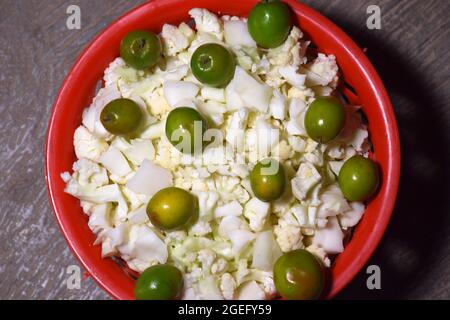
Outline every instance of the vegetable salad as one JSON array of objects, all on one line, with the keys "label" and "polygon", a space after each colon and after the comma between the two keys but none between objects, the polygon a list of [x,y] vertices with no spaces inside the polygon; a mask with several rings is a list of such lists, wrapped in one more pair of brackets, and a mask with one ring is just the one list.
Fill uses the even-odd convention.
[{"label": "vegetable salad", "polygon": [[[177,26],[165,24],[159,35],[132,34],[122,42],[121,57],[115,59],[104,72],[104,84],[82,116],[82,123],[73,134],[76,157],[72,173],[62,172],[66,192],[79,199],[82,208],[89,218],[89,227],[97,236],[96,244],[101,245],[103,257],[117,256],[126,261],[129,267],[141,274],[138,285],[149,279],[178,279],[172,293],[168,288],[160,298],[205,299],[270,299],[281,295],[288,298],[317,298],[323,285],[321,268],[330,266],[332,256],[343,251],[351,229],[360,221],[365,209],[364,201],[373,192],[377,177],[374,165],[367,158],[370,147],[367,129],[360,116],[359,107],[346,104],[337,94],[339,70],[334,56],[321,53],[310,55],[310,43],[298,27],[286,22],[274,26],[281,32],[267,39],[258,34],[258,11],[246,19],[233,16],[218,16],[205,9],[195,8],[188,12],[195,22],[195,28],[184,22]],[[290,284],[282,279],[284,270],[293,265],[314,269],[313,278],[318,284],[312,296],[302,287],[284,289]],[[200,150],[186,152],[179,147],[172,134],[178,128],[205,136],[213,128],[212,137],[200,143]],[[365,189],[353,181],[363,180],[372,173],[372,184]],[[261,170],[273,165],[278,168],[274,176],[264,177]],[[140,287],[135,293],[144,298],[159,298]],[[200,123],[200,132],[188,126],[195,121]],[[139,59],[132,55],[137,47],[142,54]],[[274,12],[283,19],[283,9]],[[132,35],[142,40],[133,43]]]}]

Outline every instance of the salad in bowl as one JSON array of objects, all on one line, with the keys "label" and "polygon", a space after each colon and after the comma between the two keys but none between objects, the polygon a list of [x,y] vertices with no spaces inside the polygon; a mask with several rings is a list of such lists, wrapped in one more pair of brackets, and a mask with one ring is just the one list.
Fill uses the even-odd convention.
[{"label": "salad in bowl", "polygon": [[73,141],[77,160],[73,163],[72,172],[61,172],[66,193],[78,198],[104,258],[119,257],[138,275],[134,295],[139,299],[270,299],[281,297],[288,299],[316,299],[321,297],[327,280],[325,275],[335,256],[343,251],[352,231],[364,214],[366,204],[378,189],[379,179],[378,165],[370,159],[371,144],[366,122],[359,106],[351,104],[339,91],[340,73],[334,56],[319,52],[298,26],[294,25],[289,8],[284,2],[263,0],[254,7],[247,18],[225,15],[221,16],[200,7],[189,10],[193,23],[165,24],[159,34],[144,30],[132,30],[122,39],[119,57],[113,60],[104,72],[102,87],[82,116],[82,121],[74,134]]}]

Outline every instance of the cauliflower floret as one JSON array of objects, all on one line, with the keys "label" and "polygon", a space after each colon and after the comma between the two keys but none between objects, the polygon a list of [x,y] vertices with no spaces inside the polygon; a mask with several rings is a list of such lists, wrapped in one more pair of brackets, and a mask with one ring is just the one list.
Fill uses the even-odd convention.
[{"label": "cauliflower floret", "polygon": [[308,251],[314,255],[321,260],[325,267],[330,267],[331,263],[330,259],[327,256],[326,252],[321,248],[315,245],[311,245],[305,248]]},{"label": "cauliflower floret", "polygon": [[119,78],[120,78],[120,74],[118,70],[126,66],[126,64],[124,60],[120,57],[118,57],[112,62],[111,62],[107,68],[104,73],[103,79],[105,83],[105,87],[111,86],[112,85],[116,85]]},{"label": "cauliflower floret", "polygon": [[128,261],[129,260],[134,261],[134,266],[138,272],[142,272],[147,268],[156,263],[164,264],[167,261],[168,255],[167,245],[146,225],[131,225],[128,235],[128,241],[117,248],[121,253],[123,258]]},{"label": "cauliflower floret", "polygon": [[274,119],[281,120],[281,121],[285,119],[286,115],[286,97],[282,94],[281,94],[279,90],[274,90],[273,92],[273,96],[270,102],[269,108],[271,114]]},{"label": "cauliflower floret", "polygon": [[220,274],[226,271],[228,267],[228,263],[225,259],[221,258],[219,258],[215,260],[215,261],[211,266],[211,273],[214,274]]},{"label": "cauliflower floret", "polygon": [[123,177],[127,175],[133,171],[130,166],[124,155],[117,149],[111,146],[110,146],[108,150],[101,155],[99,161],[110,173],[118,177]]},{"label": "cauliflower floret", "polygon": [[216,256],[215,252],[209,249],[203,249],[199,251],[197,257],[198,260],[201,264],[203,272],[209,272],[212,266],[212,265],[216,258]]},{"label": "cauliflower floret", "polygon": [[361,218],[365,210],[365,206],[364,203],[360,202],[351,202],[350,205],[351,208],[347,211],[342,213],[339,217],[339,221],[343,229],[344,228],[349,228],[354,226],[357,225]]},{"label": "cauliflower floret", "polygon": [[190,228],[189,233],[190,235],[199,236],[203,236],[212,232],[212,229],[209,223],[204,221],[198,221]]},{"label": "cauliflower floret", "polygon": [[[75,162],[72,167],[74,174],[73,176],[81,186],[86,186],[88,185],[93,188],[103,186],[109,183],[108,175],[107,174],[106,169],[103,168],[96,163],[87,159],[82,158]],[[65,181],[68,182],[71,178],[69,175],[69,180]]]},{"label": "cauliflower floret", "polygon": [[164,96],[163,89],[161,88],[162,89],[158,89],[153,92],[145,99],[147,104],[149,107],[150,112],[152,115],[159,116],[166,113],[170,111],[170,107],[167,101]]},{"label": "cauliflower floret", "polygon": [[274,232],[278,243],[282,251],[286,252],[298,249],[303,248],[303,244],[302,241],[303,237],[299,226],[295,225],[283,218],[278,220],[278,224],[274,228]]},{"label": "cauliflower floret", "polygon": [[320,199],[322,204],[320,206],[318,212],[318,217],[323,219],[331,216],[335,216],[348,211],[351,209],[347,201],[344,197],[338,185],[333,183],[332,185],[328,186],[326,190],[321,194]]},{"label": "cauliflower floret", "polygon": [[209,33],[214,35],[217,39],[222,40],[223,38],[222,22],[216,15],[205,9],[198,8],[194,8],[189,11],[189,15],[195,20],[196,30],[200,33]]},{"label": "cauliflower floret", "polygon": [[303,37],[303,33],[301,31],[298,27],[294,26],[291,31],[289,36],[283,44],[277,48],[269,49],[267,56],[271,64],[277,66],[283,66],[291,64],[297,66],[301,64],[306,62],[306,58],[300,56],[300,44],[298,40]]},{"label": "cauliflower floret", "polygon": [[247,22],[243,20],[229,20],[224,22],[224,34],[226,43],[232,46],[239,46],[256,47],[256,43],[253,39],[248,31]]},{"label": "cauliflower floret", "polygon": [[249,115],[249,110],[245,108],[239,110],[234,112],[231,117],[226,134],[225,138],[228,143],[239,152],[243,149],[244,145],[244,139],[245,131]]},{"label": "cauliflower floret", "polygon": [[311,86],[319,85],[324,86],[328,85],[335,89],[338,81],[338,74],[339,69],[336,63],[336,59],[334,55],[326,55],[319,52],[318,56],[310,66],[305,70],[307,75],[307,84]]},{"label": "cauliflower floret", "polygon": [[106,141],[102,138],[96,137],[83,126],[79,126],[75,131],[74,136],[74,146],[76,155],[78,159],[85,158],[94,161],[98,162],[101,155],[108,149],[108,145]]},{"label": "cauliflower floret", "polygon": [[281,140],[272,150],[271,152],[272,156],[282,161],[288,160],[294,156],[294,153],[291,147],[285,140]]},{"label": "cauliflower floret", "polygon": [[139,168],[133,176],[126,185],[126,187],[134,192],[145,195],[149,196],[153,196],[157,192],[164,188],[169,187],[173,185],[173,180],[172,173],[168,170],[161,167],[155,164],[149,160],[144,160]]},{"label": "cauliflower floret", "polygon": [[226,300],[233,300],[234,298],[236,287],[237,289],[236,283],[232,275],[228,273],[224,273],[221,277],[220,283],[220,287],[222,294]]},{"label": "cauliflower floret", "polygon": [[178,27],[168,24],[164,24],[161,35],[162,40],[164,48],[164,54],[167,56],[175,56],[175,55],[189,47],[190,44],[194,37],[194,32],[187,24],[183,23]]},{"label": "cauliflower floret", "polygon": [[336,254],[341,253],[344,249],[343,245],[343,241],[344,235],[342,231],[337,218],[335,217],[329,217],[326,226],[322,228],[319,228],[316,230],[312,239],[312,244],[322,248],[326,253],[331,254]]},{"label": "cauliflower floret", "polygon": [[278,68],[278,71],[281,76],[291,85],[295,87],[300,87],[300,88],[304,86],[306,78],[306,75],[298,73],[297,71],[297,67],[293,65],[286,65],[288,66],[283,66]]},{"label": "cauliflower floret", "polygon": [[243,213],[243,209],[241,205],[238,201],[233,201],[221,206],[219,206],[215,209],[214,214],[216,218],[218,218],[228,216],[239,216]]},{"label": "cauliflower floret", "polygon": [[199,219],[203,220],[204,221],[209,221],[213,219],[214,215],[214,209],[216,206],[219,196],[217,192],[211,191],[202,191],[198,192],[194,192],[196,195],[198,199],[199,207]]},{"label": "cauliflower floret", "polygon": [[250,281],[244,284],[243,284],[238,293],[238,300],[264,300],[266,299],[266,295],[265,293],[257,283],[256,281]]},{"label": "cauliflower floret", "polygon": [[254,231],[261,231],[266,223],[266,219],[269,213],[270,204],[262,201],[257,198],[253,198],[249,201],[248,201],[244,208],[244,216],[249,220],[249,224],[250,228]]},{"label": "cauliflower floret", "polygon": [[90,229],[96,234],[103,230],[108,229],[112,227],[112,223],[110,219],[110,215],[111,205],[109,202],[104,204],[94,205],[90,212],[89,220],[88,224]]},{"label": "cauliflower floret", "polygon": [[292,191],[295,197],[300,200],[305,200],[308,193],[311,189],[321,181],[322,177],[314,166],[314,165],[307,163],[302,163],[299,168],[295,177],[291,181]]},{"label": "cauliflower floret", "polygon": [[191,82],[187,81],[166,81],[163,86],[164,96],[170,107],[174,108],[177,107],[180,102],[191,101],[195,98],[199,91],[199,87],[195,84]]}]

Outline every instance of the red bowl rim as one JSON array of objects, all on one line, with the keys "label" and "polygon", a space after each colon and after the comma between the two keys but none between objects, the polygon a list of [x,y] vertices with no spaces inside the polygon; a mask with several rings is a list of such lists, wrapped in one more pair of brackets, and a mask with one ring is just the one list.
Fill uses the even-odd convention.
[{"label": "red bowl rim", "polygon": [[[363,52],[345,32],[328,19],[313,9],[295,0],[282,0],[291,6],[301,10],[310,17],[318,25],[327,30],[328,35],[345,48],[357,63],[357,67],[363,71],[369,83],[371,89],[376,95],[377,102],[381,109],[383,120],[388,129],[387,135],[388,145],[387,151],[390,155],[388,166],[390,170],[389,176],[385,177],[386,191],[387,195],[385,201],[386,205],[381,216],[377,220],[376,232],[372,233],[364,250],[357,259],[341,277],[339,282],[334,282],[326,298],[332,298],[348,284],[357,274],[367,262],[374,252],[382,238],[386,230],[393,211],[399,186],[401,157],[400,152],[400,142],[397,123],[389,96],[380,77],[367,57]],[[60,228],[72,252],[95,282],[115,299],[122,299],[117,289],[105,286],[100,275],[91,264],[84,260],[76,240],[70,236],[70,231],[65,223],[63,214],[57,210],[54,187],[52,183],[54,173],[53,166],[49,153],[49,149],[52,137],[55,133],[54,122],[55,114],[59,103],[66,90],[72,76],[87,57],[89,51],[120,23],[144,7],[157,4],[176,2],[180,0],[159,0],[144,3],[127,12],[115,20],[89,43],[78,57],[64,81],[59,91],[51,112],[45,145],[45,177],[49,199]],[[60,173],[55,173],[58,178]]]}]

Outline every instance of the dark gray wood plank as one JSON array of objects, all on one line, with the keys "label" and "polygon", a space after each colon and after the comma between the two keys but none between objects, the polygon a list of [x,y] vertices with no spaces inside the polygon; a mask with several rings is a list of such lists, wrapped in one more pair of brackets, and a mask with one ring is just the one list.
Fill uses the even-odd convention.
[{"label": "dark gray wood plank", "polygon": [[[368,55],[384,80],[392,98],[401,133],[403,159],[402,179],[399,197],[392,222],[378,250],[369,263],[379,265],[382,273],[382,291],[369,291],[365,284],[367,276],[364,271],[337,297],[341,299],[370,298],[401,298],[412,299],[450,298],[450,251],[449,152],[450,123],[449,94],[449,24],[450,0],[377,0],[309,0],[304,1],[330,18],[345,30],[357,43],[368,49]],[[0,128],[0,227],[0,299],[110,299],[91,279],[84,280],[79,290],[69,290],[66,285],[66,267],[77,264],[59,230],[48,202],[43,175],[45,134],[50,110],[58,89],[73,62],[86,44],[101,30],[119,16],[142,1],[77,0],[82,12],[82,30],[67,30],[66,25],[66,8],[74,2],[61,0],[3,0],[0,12],[0,32],[2,39],[0,50],[0,111],[3,116]],[[371,4],[378,4],[382,11],[382,30],[367,30],[366,25],[366,7]]]}]

